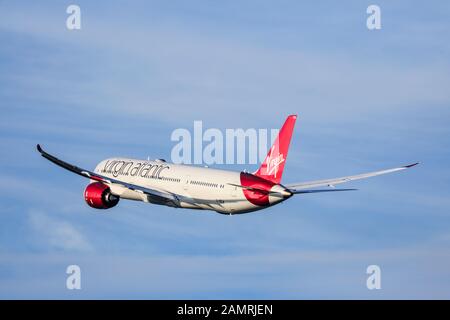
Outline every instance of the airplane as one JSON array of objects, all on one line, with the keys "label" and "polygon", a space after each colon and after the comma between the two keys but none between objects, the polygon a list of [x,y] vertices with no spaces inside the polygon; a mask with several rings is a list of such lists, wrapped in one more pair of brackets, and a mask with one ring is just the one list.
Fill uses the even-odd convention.
[{"label": "airplane", "polygon": [[92,172],[63,161],[44,151],[38,143],[37,149],[43,157],[57,165],[90,180],[84,192],[84,199],[89,206],[96,209],[108,209],[116,206],[120,199],[136,200],[148,203],[178,208],[209,210],[228,215],[247,213],[267,208],[280,203],[290,198],[294,195],[326,192],[349,191],[357,189],[342,189],[334,188],[335,185],[403,170],[413,167],[416,163],[390,169],[336,178],[296,183],[280,184],[297,115],[289,115],[277,136],[264,161],[256,172],[252,173],[222,170],[188,165],[173,164],[160,159],[154,161],[123,158],[112,158],[101,161]]}]

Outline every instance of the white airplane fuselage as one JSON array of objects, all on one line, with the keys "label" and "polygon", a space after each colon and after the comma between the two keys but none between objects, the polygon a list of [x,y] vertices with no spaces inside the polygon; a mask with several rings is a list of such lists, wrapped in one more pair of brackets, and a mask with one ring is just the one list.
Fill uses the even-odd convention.
[{"label": "white airplane fuselage", "polygon": [[[101,175],[144,187],[164,191],[176,195],[176,201],[168,202],[115,184],[110,187],[113,194],[123,199],[135,200],[181,208],[211,210],[226,214],[235,214],[256,211],[281,202],[293,195],[281,184],[276,184],[248,173],[174,164],[159,160],[154,161],[120,158],[105,159],[97,165],[94,172]],[[241,187],[246,185],[257,186],[274,193],[263,194]]]}]

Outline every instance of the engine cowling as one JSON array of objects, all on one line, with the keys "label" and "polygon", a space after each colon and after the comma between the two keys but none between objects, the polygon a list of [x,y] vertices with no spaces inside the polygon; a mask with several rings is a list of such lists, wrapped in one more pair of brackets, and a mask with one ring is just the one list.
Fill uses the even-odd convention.
[{"label": "engine cowling", "polygon": [[100,182],[96,182],[89,184],[86,188],[84,192],[84,197],[86,202],[90,207],[98,209],[107,209],[116,206],[120,198],[112,194],[110,188],[106,185]]}]

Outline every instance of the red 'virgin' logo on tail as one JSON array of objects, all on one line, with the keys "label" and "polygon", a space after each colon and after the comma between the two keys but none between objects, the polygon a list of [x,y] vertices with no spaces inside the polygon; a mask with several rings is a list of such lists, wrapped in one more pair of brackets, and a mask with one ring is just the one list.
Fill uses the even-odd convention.
[{"label": "red 'virgin' logo on tail", "polygon": [[[269,157],[266,158],[266,175],[274,175],[274,177],[277,177],[278,169],[281,163],[282,164],[285,160],[282,153],[280,154],[274,155],[274,151],[276,146],[274,144],[271,149]],[[275,152],[278,153],[278,150]]]}]

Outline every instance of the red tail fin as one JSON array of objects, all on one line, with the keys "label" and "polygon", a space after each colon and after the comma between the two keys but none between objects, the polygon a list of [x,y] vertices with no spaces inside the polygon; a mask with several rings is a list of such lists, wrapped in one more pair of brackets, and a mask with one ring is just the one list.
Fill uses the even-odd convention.
[{"label": "red tail fin", "polygon": [[275,183],[280,183],[284,167],[288,152],[290,142],[295,123],[297,116],[295,115],[291,115],[287,117],[285,122],[267,155],[266,158],[259,168],[255,173],[255,175],[260,177],[271,181]]}]

